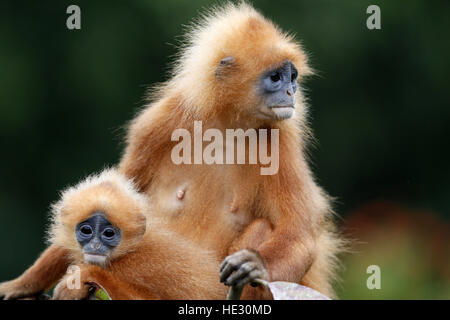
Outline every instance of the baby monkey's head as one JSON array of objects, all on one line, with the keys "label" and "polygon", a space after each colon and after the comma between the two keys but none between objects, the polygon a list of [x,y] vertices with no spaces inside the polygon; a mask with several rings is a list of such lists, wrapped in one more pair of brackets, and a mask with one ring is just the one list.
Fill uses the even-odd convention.
[{"label": "baby monkey's head", "polygon": [[146,197],[138,193],[135,189],[132,182],[128,180],[115,170],[111,169],[103,172],[98,175],[90,176],[79,184],[64,191],[59,201],[53,205],[53,221],[49,233],[50,242],[69,249],[75,261],[77,261],[104,266],[110,261],[116,259],[133,250],[146,231],[146,219],[145,215],[149,209]]}]

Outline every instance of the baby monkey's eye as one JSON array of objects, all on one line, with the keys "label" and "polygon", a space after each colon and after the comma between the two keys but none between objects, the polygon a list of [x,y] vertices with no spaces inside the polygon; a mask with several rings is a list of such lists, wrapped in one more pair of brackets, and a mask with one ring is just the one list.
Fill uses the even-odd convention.
[{"label": "baby monkey's eye", "polygon": [[113,229],[109,228],[105,230],[104,229],[103,235],[108,238],[111,238],[115,236],[115,231]]},{"label": "baby monkey's eye", "polygon": [[281,78],[279,73],[278,72],[270,76],[270,78],[272,82],[276,82],[280,81]]},{"label": "baby monkey's eye", "polygon": [[293,72],[291,76],[291,82],[292,82],[296,81],[298,74],[295,72]]},{"label": "baby monkey's eye", "polygon": [[91,235],[92,233],[92,229],[89,225],[85,225],[80,228],[80,232],[85,235]]}]

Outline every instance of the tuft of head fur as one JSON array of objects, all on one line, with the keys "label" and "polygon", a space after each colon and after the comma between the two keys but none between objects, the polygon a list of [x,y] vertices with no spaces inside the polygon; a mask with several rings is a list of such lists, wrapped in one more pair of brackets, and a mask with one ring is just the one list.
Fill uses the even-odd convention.
[{"label": "tuft of head fur", "polygon": [[[213,7],[204,14],[199,21],[193,24],[187,34],[178,58],[173,68],[172,79],[159,88],[157,98],[161,98],[167,94],[180,97],[182,105],[191,117],[198,119],[206,119],[222,113],[229,115],[240,116],[253,110],[260,101],[260,97],[255,87],[255,82],[265,70],[279,66],[287,60],[292,60],[299,72],[299,80],[312,73],[308,65],[306,55],[298,42],[294,41],[293,36],[283,32],[247,3],[236,4],[229,3],[221,7]],[[300,90],[297,90],[297,103],[300,108],[302,99]]]},{"label": "tuft of head fur", "polygon": [[115,169],[107,169],[96,175],[91,175],[76,185],[68,188],[62,192],[60,200],[52,205],[51,225],[48,232],[48,242],[69,249],[76,259],[82,259],[81,249],[76,239],[75,229],[77,224],[87,219],[95,212],[102,212],[113,225],[121,229],[122,238],[119,244],[113,251],[108,260],[116,258],[132,250],[143,236],[146,230],[146,215],[149,211],[148,198],[138,193],[132,181],[128,180]]}]

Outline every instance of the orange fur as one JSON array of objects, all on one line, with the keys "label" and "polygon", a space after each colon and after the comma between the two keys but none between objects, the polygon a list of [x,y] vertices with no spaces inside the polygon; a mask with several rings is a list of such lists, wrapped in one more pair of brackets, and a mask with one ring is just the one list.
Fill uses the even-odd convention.
[{"label": "orange fur", "polygon": [[[219,282],[218,270],[219,260],[212,252],[199,247],[168,230],[162,223],[153,217],[151,209],[146,198],[135,191],[133,185],[114,170],[108,170],[89,178],[64,192],[60,201],[53,206],[53,223],[49,232],[50,240],[54,246],[63,247],[71,252],[72,263],[81,266],[81,284],[95,282],[103,286],[114,300],[124,299],[223,299],[226,294],[226,287]],[[84,264],[81,249],[75,238],[75,226],[99,211],[103,212],[111,223],[122,230],[122,238],[118,246],[114,248],[107,265],[104,269],[97,266]],[[55,289],[54,299],[71,299],[86,298],[87,286],[77,290],[67,288],[65,277]]]},{"label": "orange fur", "polygon": [[[343,244],[335,232],[328,196],[315,183],[304,154],[309,131],[306,125],[306,106],[300,89],[296,94],[296,117],[286,120],[260,120],[253,115],[261,101],[254,84],[263,71],[279,65],[289,58],[299,70],[300,85],[305,76],[311,73],[306,57],[299,44],[245,3],[238,6],[229,5],[210,14],[191,31],[174,70],[172,79],[160,86],[151,103],[132,122],[128,133],[126,150],[119,167],[126,176],[135,180],[139,189],[153,199],[156,210],[172,229],[199,244],[216,251],[222,258],[240,248],[231,245],[242,236],[260,238],[258,234],[247,227],[256,219],[264,217],[272,226],[271,236],[256,248],[263,258],[273,280],[302,282],[332,297],[331,281],[335,273],[336,257]],[[171,141],[171,133],[178,128],[185,128],[193,134],[193,120],[202,120],[203,131],[213,127],[222,131],[233,128],[280,129],[279,153],[280,157],[279,173],[272,176],[260,176],[259,165],[200,165],[174,164],[169,157],[175,142]],[[218,66],[222,58],[232,56],[235,61],[228,67]],[[256,290],[247,290],[246,298],[260,297]],[[176,200],[176,194],[181,188],[186,196],[181,200]]]},{"label": "orange fur", "polygon": [[98,175],[92,175],[77,185],[68,189],[62,193],[61,200],[52,206],[53,212],[52,223],[48,235],[51,243],[70,250],[75,260],[82,261],[80,249],[74,231],[77,224],[87,219],[94,213],[99,211],[103,213],[111,223],[121,229],[122,239],[110,257],[111,260],[123,255],[134,249],[144,235],[146,228],[146,216],[150,211],[148,200],[134,189],[134,185],[111,168]]},{"label": "orange fur", "polygon": [[[152,218],[163,221],[166,228],[182,236],[198,246],[211,251],[221,259],[237,250],[250,247],[258,252],[264,261],[272,280],[301,282],[329,296],[333,295],[331,284],[335,271],[337,253],[341,250],[343,241],[336,234],[328,197],[315,182],[307,162],[305,149],[309,132],[306,122],[307,109],[300,89],[296,94],[296,113],[294,118],[281,121],[257,119],[255,112],[262,101],[254,85],[261,73],[288,60],[293,61],[299,72],[299,83],[311,72],[301,46],[247,4],[214,8],[188,35],[187,43],[174,67],[172,79],[157,88],[150,103],[132,122],[128,132],[126,149],[119,165],[120,172],[135,182],[138,190],[152,200]],[[223,131],[234,128],[279,129],[279,148],[280,160],[278,174],[271,176],[260,176],[259,165],[206,165],[175,165],[170,158],[172,148],[176,143],[171,140],[171,133],[178,128],[184,128],[193,133],[193,120],[202,120],[204,129],[215,128]],[[138,282],[128,279],[137,286],[154,278],[141,277],[134,273],[154,272],[155,268],[149,265],[156,257],[146,236],[139,243],[141,248],[121,257],[123,264],[115,262],[110,266],[143,280]],[[203,280],[207,275],[196,273],[197,260],[184,261],[182,269],[187,273],[180,281],[188,283],[193,276],[200,285],[189,293],[194,296],[213,283]],[[243,298],[268,298],[267,294],[256,288],[247,288]],[[159,263],[173,261],[172,251],[161,248],[158,259]],[[219,62],[230,55],[235,61],[228,67],[220,67]],[[262,221],[265,239],[261,237],[261,228],[253,221]],[[8,291],[22,292],[19,285]],[[39,272],[35,267],[26,272]],[[160,245],[168,249],[162,238]],[[167,299],[170,294],[159,295]],[[179,288],[174,292],[181,294]]]},{"label": "orange fur", "polygon": [[50,289],[65,273],[71,261],[69,252],[65,249],[54,245],[46,249],[30,268],[25,271],[21,276],[16,279],[10,281],[4,282],[0,284],[0,298],[7,299],[11,299],[28,298],[37,296],[44,291]]}]

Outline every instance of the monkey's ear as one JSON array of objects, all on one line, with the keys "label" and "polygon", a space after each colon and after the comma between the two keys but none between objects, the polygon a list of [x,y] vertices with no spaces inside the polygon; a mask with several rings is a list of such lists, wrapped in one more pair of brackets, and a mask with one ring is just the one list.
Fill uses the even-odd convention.
[{"label": "monkey's ear", "polygon": [[227,76],[227,74],[234,69],[235,69],[236,64],[235,62],[235,58],[231,56],[226,56],[228,57],[223,58],[220,62],[216,69],[215,74],[216,79],[222,79]]},{"label": "monkey's ear", "polygon": [[228,56],[224,58],[220,61],[219,65],[222,66],[228,66],[232,65],[235,61],[235,58],[231,56]]},{"label": "monkey's ear", "polygon": [[142,238],[146,231],[146,216],[143,214],[139,213],[136,217],[136,229],[134,232],[138,239]]}]

